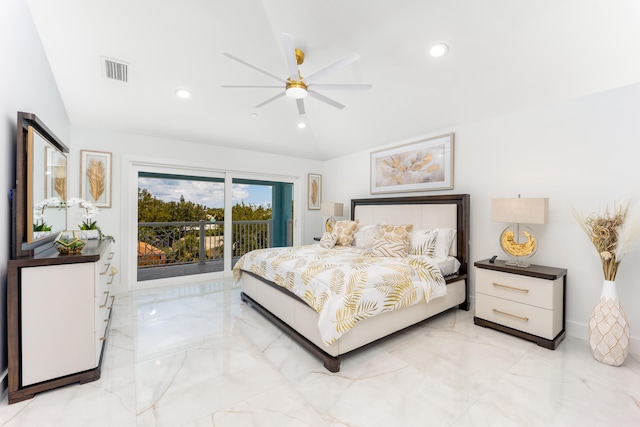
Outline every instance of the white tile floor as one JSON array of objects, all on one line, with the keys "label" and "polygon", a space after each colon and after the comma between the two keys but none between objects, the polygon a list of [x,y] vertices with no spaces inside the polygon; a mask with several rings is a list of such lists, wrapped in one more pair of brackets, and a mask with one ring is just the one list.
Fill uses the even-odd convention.
[{"label": "white tile floor", "polygon": [[586,341],[568,337],[555,352],[513,337],[473,325],[472,312],[454,310],[343,361],[341,372],[334,375],[251,308],[240,302],[240,290],[229,280],[132,293],[116,299],[101,380],[83,385],[73,385],[40,394],[28,401],[7,405],[6,394],[0,405],[0,426],[193,426],[523,426],[640,426],[640,358],[630,356],[622,367],[612,368],[593,360]]}]

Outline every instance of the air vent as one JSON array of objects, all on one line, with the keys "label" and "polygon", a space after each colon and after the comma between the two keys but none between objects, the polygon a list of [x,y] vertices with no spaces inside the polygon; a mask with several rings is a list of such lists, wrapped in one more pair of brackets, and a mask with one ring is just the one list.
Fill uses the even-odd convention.
[{"label": "air vent", "polygon": [[123,62],[108,58],[102,57],[104,77],[110,79],[122,82],[129,83],[129,64]]}]

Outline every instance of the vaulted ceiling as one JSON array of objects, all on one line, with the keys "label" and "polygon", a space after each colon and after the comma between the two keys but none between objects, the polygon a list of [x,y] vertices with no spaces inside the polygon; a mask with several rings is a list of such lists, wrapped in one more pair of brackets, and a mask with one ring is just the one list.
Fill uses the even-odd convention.
[{"label": "vaulted ceiling", "polygon": [[[310,1],[298,0],[27,0],[72,125],[97,129],[104,129],[323,160],[451,129],[460,124],[566,100],[640,81],[640,2],[633,0],[399,0],[395,1],[337,0]],[[300,117],[294,99],[283,96],[261,107],[254,107],[282,91],[274,88],[232,89],[222,85],[279,85],[277,81],[222,54],[226,52],[282,78],[289,76],[282,45],[282,33],[290,33],[306,57],[299,70],[304,78],[355,51],[362,58],[324,77],[319,83],[373,84],[369,91],[317,91],[346,106],[343,110],[309,97],[305,98],[306,115]],[[104,57],[128,63],[129,83],[106,79],[100,58]],[[428,48],[437,41],[449,45],[449,53],[437,59],[428,55]],[[174,91],[183,88],[193,93],[190,99],[177,98]],[[303,130],[296,126],[301,120],[309,125]]]}]

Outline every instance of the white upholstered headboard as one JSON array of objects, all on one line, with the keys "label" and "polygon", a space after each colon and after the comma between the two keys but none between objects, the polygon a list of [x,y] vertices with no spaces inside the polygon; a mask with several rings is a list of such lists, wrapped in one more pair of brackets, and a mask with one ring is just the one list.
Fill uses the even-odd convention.
[{"label": "white upholstered headboard", "polygon": [[414,229],[453,228],[457,230],[457,236],[450,252],[451,255],[456,256],[462,265],[461,270],[465,275],[468,270],[469,238],[469,211],[470,197],[467,193],[458,195],[451,195],[383,198],[353,199],[351,203],[351,219],[358,219],[361,224],[377,224],[381,223],[394,224],[414,224]]}]

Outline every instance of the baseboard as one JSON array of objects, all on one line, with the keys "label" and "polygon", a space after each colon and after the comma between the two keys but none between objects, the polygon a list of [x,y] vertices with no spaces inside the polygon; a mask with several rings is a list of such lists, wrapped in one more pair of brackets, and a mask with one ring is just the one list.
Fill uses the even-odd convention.
[{"label": "baseboard", "polygon": [[[565,326],[566,331],[568,336],[585,340],[585,342],[587,341],[588,331],[588,325],[585,323],[566,321]],[[640,356],[640,338],[632,336],[630,338],[630,348],[629,352],[635,356]]]}]

